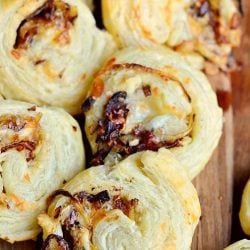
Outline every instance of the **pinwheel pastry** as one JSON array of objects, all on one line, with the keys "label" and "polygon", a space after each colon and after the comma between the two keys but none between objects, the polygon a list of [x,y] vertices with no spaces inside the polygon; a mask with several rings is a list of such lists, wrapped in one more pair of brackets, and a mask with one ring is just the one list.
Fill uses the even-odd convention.
[{"label": "pinwheel pastry", "polygon": [[162,47],[150,50],[140,48],[136,49],[130,48],[125,49],[115,54],[97,74],[94,80],[88,97],[83,104],[83,109],[86,117],[85,130],[94,154],[91,165],[97,165],[122,158],[139,151],[150,150],[156,151],[163,147],[171,149],[181,163],[188,171],[190,178],[195,177],[205,165],[209,159],[220,138],[222,126],[222,110],[218,107],[216,97],[206,77],[200,72],[190,68],[179,54]]},{"label": "pinwheel pastry", "polygon": [[241,33],[239,26],[240,20],[240,14],[235,0],[146,0],[130,0],[126,1],[122,0],[102,0],[104,23],[106,27],[115,37],[121,46],[125,46],[138,44],[142,45],[163,44],[171,47],[185,54],[192,65],[200,68],[207,66],[208,70],[213,71],[211,63],[204,65],[203,56],[207,61],[211,62],[224,70],[228,70],[234,64],[231,55],[232,48],[239,45]]},{"label": "pinwheel pastry", "polygon": [[78,173],[83,169],[85,159],[82,140],[80,129],[77,122],[67,113],[60,109],[40,108],[28,103],[2,100],[0,103],[0,238],[10,242],[26,240],[36,237],[40,230],[37,223],[37,215],[41,213],[45,208],[47,196],[61,186],[63,182],[68,180]]},{"label": "pinwheel pastry", "polygon": [[82,0],[9,0],[5,1],[0,1],[0,76],[1,80],[0,87],[0,93],[5,97],[11,99],[23,100],[41,105],[48,105],[61,107],[73,114],[78,113],[93,73],[101,64],[113,51],[115,46],[111,36],[104,32],[97,29],[92,14],[89,9]]},{"label": "pinwheel pastry", "polygon": [[241,204],[240,213],[239,213],[241,225],[243,230],[246,234],[250,235],[250,180],[249,180],[246,185],[243,192]]},{"label": "pinwheel pastry", "polygon": [[65,185],[63,189],[55,192],[48,200],[49,205],[47,214],[43,214],[38,217],[39,223],[43,227],[44,241],[43,249],[49,250],[56,249],[56,246],[64,246],[59,249],[94,249],[99,250],[110,249],[146,249],[189,249],[194,231],[200,216],[200,207],[197,194],[186,173],[168,150],[162,148],[159,152],[145,151],[130,156],[115,166],[103,166],[94,167],[82,172]]},{"label": "pinwheel pastry", "polygon": [[241,240],[225,248],[224,250],[250,250],[250,241],[245,239],[244,239],[242,240]]}]

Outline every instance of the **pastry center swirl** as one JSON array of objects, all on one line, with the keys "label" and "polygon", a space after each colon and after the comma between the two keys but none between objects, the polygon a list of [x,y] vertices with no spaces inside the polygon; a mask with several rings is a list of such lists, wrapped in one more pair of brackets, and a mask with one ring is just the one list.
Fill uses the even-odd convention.
[{"label": "pastry center swirl", "polygon": [[25,152],[27,162],[34,160],[35,156],[34,152],[41,138],[40,126],[39,124],[40,116],[38,115],[34,117],[32,116],[10,115],[6,114],[0,116],[0,152],[3,153],[7,152],[11,150],[15,150],[19,152]]},{"label": "pastry center swirl", "polygon": [[78,15],[76,6],[72,6],[60,0],[49,0],[27,18],[23,20],[17,30],[16,40],[11,51],[12,56],[16,62],[24,62],[20,65],[23,67],[27,65],[35,71],[38,71],[50,80],[59,81],[63,78],[68,62],[72,56],[71,53],[71,42],[75,29],[72,28]]},{"label": "pastry center swirl", "polygon": [[[114,194],[112,194],[108,191],[104,190],[96,194],[90,194],[84,191],[82,191],[73,195],[64,190],[57,190],[48,200],[49,204],[59,195],[69,198],[67,202],[57,207],[54,212],[54,219],[59,221],[62,227],[63,237],[52,234],[50,234],[44,242],[43,249],[52,249],[52,246],[63,246],[63,249],[73,249],[73,246],[84,247],[84,242],[81,242],[81,237],[84,238],[83,235],[86,234],[86,228],[89,232],[89,240],[92,245],[92,234],[95,226],[100,222],[108,217],[108,212],[116,209],[121,211],[133,221],[135,214],[135,210],[139,202],[137,198],[129,199],[121,194],[121,189],[114,188]],[[118,219],[118,217],[111,217],[109,221]]]},{"label": "pastry center swirl", "polygon": [[[123,75],[119,83],[120,91],[113,91],[112,95],[107,89],[97,96],[92,94],[97,92],[92,88],[91,96],[87,98],[83,106],[83,110],[88,117],[90,110],[102,105],[103,109],[94,125],[90,129],[91,133],[96,135],[95,141],[97,148],[91,162],[92,166],[102,165],[107,155],[111,152],[118,153],[120,156],[125,157],[134,153],[146,150],[156,151],[160,148],[171,148],[183,146],[191,142],[192,138],[192,128],[195,117],[192,106],[191,99],[181,83],[161,71],[134,64],[126,64],[122,65],[113,65],[111,69],[116,69],[116,75]],[[100,85],[101,79],[104,79],[105,84],[110,84],[115,85],[110,76],[113,72],[104,74],[94,82],[93,88]]]},{"label": "pastry center swirl", "polygon": [[14,45],[14,49],[27,49],[31,46],[35,38],[40,36],[44,34],[46,30],[54,27],[58,31],[52,35],[52,41],[61,45],[65,45],[69,43],[70,39],[69,30],[72,26],[76,17],[77,17],[77,12],[75,8],[70,6],[62,1],[58,0],[48,0],[43,6],[38,9],[26,19],[21,23],[17,31],[16,41]]}]

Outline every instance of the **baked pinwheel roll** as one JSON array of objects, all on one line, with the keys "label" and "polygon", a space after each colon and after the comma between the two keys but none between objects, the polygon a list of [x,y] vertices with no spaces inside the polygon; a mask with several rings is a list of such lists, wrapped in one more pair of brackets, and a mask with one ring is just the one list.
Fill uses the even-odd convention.
[{"label": "baked pinwheel roll", "polygon": [[36,237],[40,230],[37,221],[37,216],[45,209],[46,199],[52,192],[60,187],[63,182],[67,181],[84,169],[85,158],[81,134],[78,123],[67,113],[60,109],[41,108],[28,103],[13,101],[6,101],[0,101],[0,238],[10,242],[27,240]]},{"label": "baked pinwheel roll", "polygon": [[242,239],[244,240],[241,240],[225,248],[224,250],[249,250],[250,248],[250,241],[246,239]]},{"label": "baked pinwheel roll", "polygon": [[[121,46],[140,45],[152,46],[154,44],[163,44],[173,48],[181,52],[186,55],[191,64],[197,67],[205,67],[202,57],[226,71],[233,63],[231,55],[232,48],[238,46],[240,42],[241,33],[239,25],[240,23],[240,14],[235,0],[178,0],[163,0],[159,1],[151,0],[130,0],[126,1],[122,0],[102,0],[104,24],[108,30],[113,34]],[[210,64],[207,65],[211,68]]]},{"label": "baked pinwheel roll", "polygon": [[185,172],[169,151],[162,148],[159,152],[145,151],[131,156],[114,166],[100,166],[90,168],[76,176],[60,190],[56,191],[48,200],[49,205],[47,214],[39,215],[38,220],[43,229],[44,242],[43,249],[52,250],[60,246],[64,249],[94,249],[99,250],[110,249],[190,249],[193,234],[200,216],[200,207],[198,197],[195,189],[189,180]]},{"label": "baked pinwheel roll", "polygon": [[63,108],[72,114],[78,113],[93,73],[113,51],[115,46],[111,36],[104,32],[97,29],[95,25],[95,21],[89,9],[82,0],[8,0],[0,2],[0,92],[3,96],[9,99],[13,99],[22,100],[41,105],[49,105]]},{"label": "baked pinwheel roll", "polygon": [[91,165],[98,165],[104,162],[115,161],[134,153],[146,150],[156,151],[162,147],[170,149],[181,163],[188,171],[190,178],[195,177],[205,165],[209,159],[220,138],[222,127],[222,111],[218,106],[216,97],[206,77],[200,72],[190,68],[179,54],[165,48],[159,48],[150,50],[127,48],[115,54],[97,74],[92,84],[89,95],[82,106],[86,116],[85,130],[94,154]]},{"label": "baked pinwheel roll", "polygon": [[250,235],[250,180],[249,180],[246,185],[243,192],[241,203],[240,213],[239,214],[241,225],[242,228],[245,233],[245,234]]}]

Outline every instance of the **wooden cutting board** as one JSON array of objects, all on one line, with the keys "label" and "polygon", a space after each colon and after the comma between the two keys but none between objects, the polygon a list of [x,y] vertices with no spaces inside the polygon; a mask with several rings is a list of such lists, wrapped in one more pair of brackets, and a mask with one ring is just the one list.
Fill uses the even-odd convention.
[{"label": "wooden cutting board", "polygon": [[[237,49],[237,57],[243,64],[242,72],[234,73],[231,82],[229,77],[222,74],[210,79],[214,88],[218,95],[219,101],[224,110],[224,125],[223,134],[218,147],[206,168],[194,181],[196,187],[199,194],[202,210],[202,216],[194,237],[192,246],[192,250],[221,250],[231,242],[245,237],[239,226],[238,213],[243,186],[250,175],[250,24],[250,0],[244,0],[243,3],[245,14],[243,25],[244,35],[241,49]],[[36,249],[36,245],[33,241],[17,243],[13,245],[0,241],[0,250],[23,250]],[[232,104],[233,102],[234,114],[233,113]],[[233,127],[233,116],[235,126]],[[234,203],[233,200],[233,192],[234,194]]]},{"label": "wooden cutting board", "polygon": [[233,129],[233,120],[232,99],[231,82],[228,76],[221,74],[217,76],[210,78],[210,80],[217,94],[218,100],[220,105],[224,111],[224,124],[223,133],[219,145],[203,172],[194,180],[194,184],[198,192],[201,205],[202,213],[201,219],[195,234],[192,247],[193,250],[221,250],[230,243],[231,233],[232,203],[233,177],[233,154],[234,150]]}]

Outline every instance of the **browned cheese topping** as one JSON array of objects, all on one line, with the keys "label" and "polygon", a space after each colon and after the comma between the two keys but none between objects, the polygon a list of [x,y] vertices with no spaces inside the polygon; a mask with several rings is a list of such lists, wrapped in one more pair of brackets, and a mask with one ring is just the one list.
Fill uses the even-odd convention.
[{"label": "browned cheese topping", "polygon": [[[38,9],[23,21],[20,25],[17,31],[17,35],[16,39],[12,53],[17,59],[21,57],[19,51],[28,49],[32,42],[35,36],[41,34],[49,28],[54,27],[59,31],[54,35],[53,41],[61,46],[66,45],[70,43],[70,38],[69,31],[73,24],[77,16],[77,12],[76,7],[72,7],[68,4],[60,0],[47,0],[45,4]],[[43,63],[40,59],[37,64]]]},{"label": "browned cheese topping", "polygon": [[13,149],[19,152],[26,151],[26,159],[28,162],[35,159],[34,152],[41,138],[39,121],[41,117],[38,115],[34,117],[32,116],[10,115],[6,114],[0,116],[0,152],[3,153]]},{"label": "browned cheese topping", "polygon": [[[139,199],[132,199],[130,200],[122,196],[121,189],[114,189],[115,195],[111,196],[107,190],[102,191],[96,194],[90,194],[84,191],[77,193],[73,195],[68,192],[64,190],[59,190],[50,196],[48,200],[48,205],[59,195],[69,198],[69,203],[59,206],[55,209],[54,214],[54,219],[59,219],[62,226],[63,237],[58,236],[53,234],[49,235],[44,242],[42,249],[50,250],[52,245],[58,247],[55,249],[72,249],[75,247],[81,247],[79,236],[76,231],[80,231],[83,227],[88,229],[92,233],[95,225],[107,216],[107,212],[111,210],[118,209],[122,211],[125,215],[131,218],[137,205],[138,205]],[[85,219],[80,218],[84,214]],[[67,214],[64,212],[67,211]]]}]

